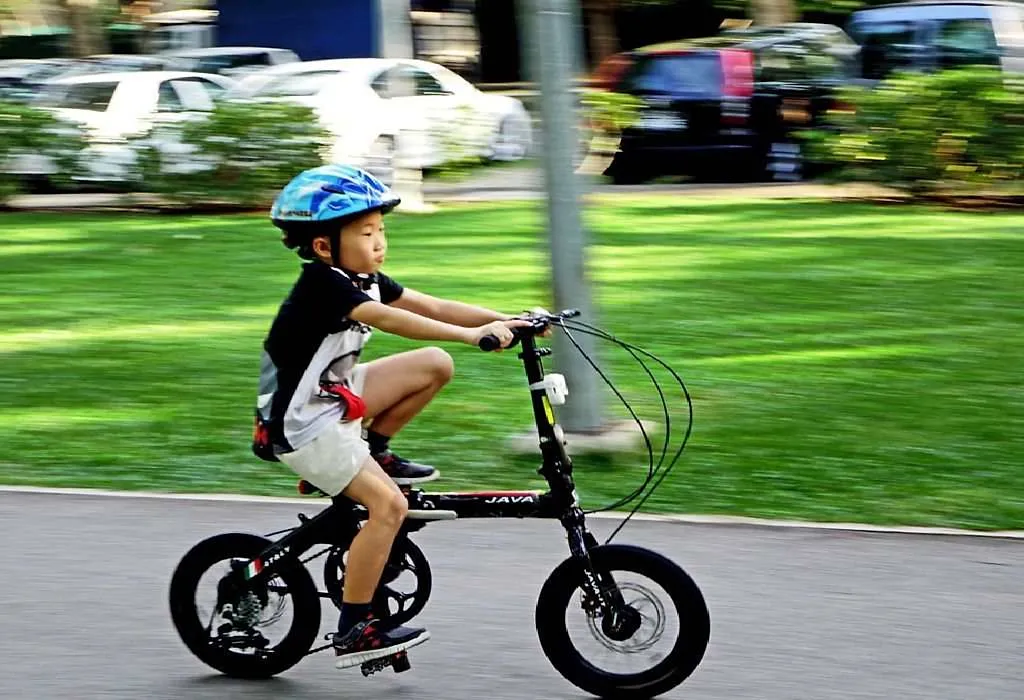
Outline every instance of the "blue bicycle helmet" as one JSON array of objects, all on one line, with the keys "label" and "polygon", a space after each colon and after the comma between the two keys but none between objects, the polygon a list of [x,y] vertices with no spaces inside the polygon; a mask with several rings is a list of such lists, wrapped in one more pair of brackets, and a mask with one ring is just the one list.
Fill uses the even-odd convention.
[{"label": "blue bicycle helmet", "polygon": [[298,248],[301,257],[312,259],[311,241],[318,236],[330,236],[335,266],[340,266],[340,231],[347,221],[365,213],[378,210],[386,214],[400,204],[400,198],[389,188],[372,175],[356,166],[330,164],[301,172],[282,189],[272,206],[270,215],[273,224],[284,232],[282,241],[287,248]]}]

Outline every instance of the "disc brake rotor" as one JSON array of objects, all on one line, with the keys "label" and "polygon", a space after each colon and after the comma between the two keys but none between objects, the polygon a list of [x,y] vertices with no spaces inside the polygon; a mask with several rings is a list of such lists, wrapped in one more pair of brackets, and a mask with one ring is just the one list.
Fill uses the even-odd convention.
[{"label": "disc brake rotor", "polygon": [[[647,650],[654,646],[663,636],[666,624],[665,607],[652,591],[637,584],[626,582],[617,586],[625,604],[625,610],[618,613],[606,610],[602,615],[587,615],[587,622],[592,635],[605,647],[618,653],[632,654]],[[620,635],[616,631],[623,631],[628,633]]]}]

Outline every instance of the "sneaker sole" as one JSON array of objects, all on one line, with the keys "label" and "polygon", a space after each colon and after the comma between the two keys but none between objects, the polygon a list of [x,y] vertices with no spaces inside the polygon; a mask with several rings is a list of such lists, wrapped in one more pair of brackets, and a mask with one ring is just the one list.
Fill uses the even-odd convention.
[{"label": "sneaker sole", "polygon": [[360,665],[366,662],[395,655],[400,652],[404,651],[430,640],[430,631],[426,631],[413,639],[394,646],[349,654],[342,657],[337,661],[335,665],[337,669],[342,669]]},{"label": "sneaker sole", "polygon": [[440,477],[440,472],[435,470],[432,474],[422,477],[391,477],[394,482],[398,485],[410,485],[416,483],[421,483],[435,480]]}]

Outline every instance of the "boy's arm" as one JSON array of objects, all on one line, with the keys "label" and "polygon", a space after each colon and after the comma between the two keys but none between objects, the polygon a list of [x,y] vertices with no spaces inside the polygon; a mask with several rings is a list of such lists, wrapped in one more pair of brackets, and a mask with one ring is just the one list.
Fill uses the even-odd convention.
[{"label": "boy's arm", "polygon": [[513,320],[514,316],[498,312],[481,307],[457,301],[438,298],[406,287],[401,295],[391,306],[401,309],[445,323],[463,327],[477,327],[495,321]]},{"label": "boy's arm", "polygon": [[452,341],[476,345],[480,338],[489,333],[496,335],[502,342],[502,348],[513,339],[509,327],[529,324],[525,321],[511,321],[507,324],[503,323],[492,323],[496,320],[492,318],[473,327],[466,327],[432,319],[408,310],[387,305],[374,301],[367,301],[356,306],[349,314],[350,318],[389,333],[416,340]]}]

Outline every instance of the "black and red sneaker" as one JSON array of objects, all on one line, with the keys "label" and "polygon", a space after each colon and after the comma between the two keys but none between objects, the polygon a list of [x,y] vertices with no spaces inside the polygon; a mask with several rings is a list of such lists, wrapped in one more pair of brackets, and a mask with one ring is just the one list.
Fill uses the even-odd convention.
[{"label": "black and red sneaker", "polygon": [[372,618],[357,623],[345,636],[335,633],[332,637],[332,643],[337,657],[336,668],[341,669],[359,665],[372,660],[387,657],[426,642],[431,636],[425,628],[394,627],[385,631],[380,626],[380,621]]},{"label": "black and red sneaker", "polygon": [[378,462],[384,471],[397,485],[407,485],[435,480],[440,476],[439,472],[433,467],[412,462],[399,456],[390,450],[373,454],[374,459]]}]

